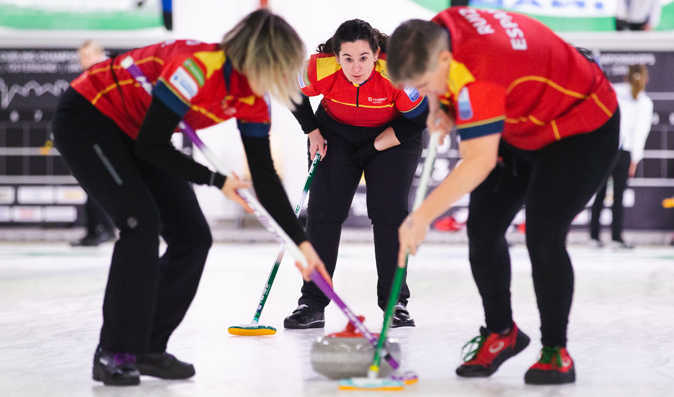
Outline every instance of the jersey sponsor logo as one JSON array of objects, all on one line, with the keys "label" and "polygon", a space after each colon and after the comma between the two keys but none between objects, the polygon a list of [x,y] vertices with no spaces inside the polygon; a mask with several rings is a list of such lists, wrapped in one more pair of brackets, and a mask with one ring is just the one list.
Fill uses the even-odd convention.
[{"label": "jersey sponsor logo", "polygon": [[409,86],[404,87],[404,91],[410,100],[413,102],[419,99],[420,95],[418,91],[413,87]]},{"label": "jersey sponsor logo", "polygon": [[460,119],[465,120],[470,120],[473,116],[473,111],[467,86],[463,87],[459,94],[458,101],[459,115]]},{"label": "jersey sponsor logo", "polygon": [[185,99],[190,100],[196,95],[198,91],[198,87],[197,83],[191,75],[182,67],[178,67],[169,79],[170,84],[182,94]]},{"label": "jersey sponsor logo", "polygon": [[205,81],[203,73],[196,63],[192,59],[188,59],[182,64],[188,72],[198,83],[199,87],[203,86]]},{"label": "jersey sponsor logo", "polygon": [[388,99],[387,97],[379,98],[368,97],[368,101],[373,103],[374,104],[379,104],[383,103]]},{"label": "jersey sponsor logo", "polygon": [[237,111],[235,107],[231,106],[232,103],[237,103],[231,95],[227,95],[222,101],[221,103],[221,107],[223,111],[224,114],[229,117],[233,117],[234,115]]}]

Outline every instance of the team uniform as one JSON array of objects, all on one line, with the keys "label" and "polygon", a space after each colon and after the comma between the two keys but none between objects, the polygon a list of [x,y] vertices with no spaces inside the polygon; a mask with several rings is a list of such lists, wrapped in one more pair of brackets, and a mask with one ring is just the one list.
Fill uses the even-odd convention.
[{"label": "team uniform", "polygon": [[[311,56],[298,79],[305,98],[294,113],[306,134],[318,128],[328,143],[328,153],[318,168],[310,192],[307,214],[307,235],[332,276],[336,264],[342,225],[348,216],[351,203],[363,172],[367,185],[367,199],[368,215],[373,224],[377,270],[379,278],[377,289],[378,305],[385,309],[397,262],[398,242],[397,230],[408,213],[408,196],[422,147],[422,135],[427,115],[427,101],[414,89],[401,90],[391,84],[386,73],[386,56],[381,52],[369,78],[363,84],[354,84],[347,79],[334,55],[319,53]],[[313,283],[304,283],[298,309],[305,308],[316,314],[310,327],[324,326],[323,309],[330,301]],[[401,144],[380,152],[374,148],[374,138],[391,126]],[[406,306],[410,293],[405,282],[400,297],[400,316],[406,315]],[[323,95],[321,105],[314,114],[307,97]],[[286,319],[286,327],[296,327]]]},{"label": "team uniform", "polygon": [[[497,133],[501,133],[500,162],[485,181],[472,192],[469,207],[468,232],[472,272],[483,300],[487,328],[481,330],[482,346],[456,372],[463,376],[489,376],[502,361],[525,348],[529,340],[513,323],[510,296],[510,262],[505,234],[513,218],[522,207],[526,207],[527,244],[532,264],[534,284],[541,317],[542,342],[545,347],[543,357],[525,376],[527,383],[539,383],[552,368],[562,374],[558,381],[568,382],[573,376],[573,363],[565,349],[568,318],[573,294],[573,270],[565,245],[566,236],[573,219],[585,206],[606,176],[617,155],[620,117],[615,93],[598,65],[580,51],[566,43],[541,23],[523,15],[495,10],[481,10],[461,7],[445,10],[432,20],[449,31],[453,57],[447,81],[447,92],[440,100],[454,114],[459,136],[463,141]],[[508,349],[496,349],[502,341]]]},{"label": "team uniform", "polygon": [[[74,81],[61,99],[53,126],[55,143],[72,172],[89,196],[102,206],[121,232],[113,254],[103,309],[104,323],[101,332],[99,351],[136,354],[140,372],[142,355],[164,353],[170,335],[182,320],[195,294],[212,240],[211,233],[189,182],[223,188],[226,177],[195,162],[174,148],[169,140],[182,119],[197,130],[234,118],[237,122],[260,201],[297,244],[306,241],[306,236],[294,214],[273,166],[269,145],[270,114],[268,101],[252,92],[245,76],[236,71],[218,45],[186,41],[174,41],[137,49],[95,65]],[[154,84],[153,96],[149,95],[119,63],[130,55],[149,81]],[[160,234],[169,245],[164,255],[158,259]],[[95,378],[102,378],[95,365]]]}]

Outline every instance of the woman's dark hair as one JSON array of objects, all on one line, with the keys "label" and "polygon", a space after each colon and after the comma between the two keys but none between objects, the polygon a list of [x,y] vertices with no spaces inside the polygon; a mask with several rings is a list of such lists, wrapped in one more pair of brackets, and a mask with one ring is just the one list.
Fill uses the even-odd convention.
[{"label": "woman's dark hair", "polygon": [[382,52],[386,52],[386,45],[388,36],[373,28],[369,23],[359,19],[352,19],[341,24],[333,36],[324,43],[319,45],[316,50],[320,53],[331,53],[339,56],[342,43],[349,42],[354,42],[360,40],[364,40],[368,42],[373,53],[379,48]]}]

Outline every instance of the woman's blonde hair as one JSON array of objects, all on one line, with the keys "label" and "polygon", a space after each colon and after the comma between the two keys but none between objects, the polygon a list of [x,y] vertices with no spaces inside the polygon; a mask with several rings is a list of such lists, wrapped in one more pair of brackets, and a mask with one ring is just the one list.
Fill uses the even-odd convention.
[{"label": "woman's blonde hair", "polygon": [[226,55],[231,61],[233,67],[244,75],[262,90],[269,93],[290,108],[294,110],[294,103],[301,103],[302,101],[296,78],[302,68],[306,53],[304,45],[296,31],[282,18],[265,9],[260,9],[248,15],[224,36],[221,46]]},{"label": "woman's blonde hair", "polygon": [[647,83],[648,70],[646,65],[640,64],[629,66],[629,71],[626,77],[627,82],[631,85],[631,91],[632,97],[636,100],[638,95],[641,91],[645,91],[646,81]]}]

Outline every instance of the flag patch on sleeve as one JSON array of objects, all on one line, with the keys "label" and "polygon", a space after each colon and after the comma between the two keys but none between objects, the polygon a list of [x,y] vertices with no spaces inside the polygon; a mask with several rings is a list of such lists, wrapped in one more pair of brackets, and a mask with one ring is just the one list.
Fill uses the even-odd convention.
[{"label": "flag patch on sleeve", "polygon": [[473,118],[473,111],[467,86],[463,87],[459,94],[458,101],[459,118],[463,120],[468,120]]},{"label": "flag patch on sleeve", "polygon": [[418,91],[414,87],[406,86],[404,89],[404,91],[408,97],[412,102],[414,102],[419,99],[420,95]]},{"label": "flag patch on sleeve", "polygon": [[304,88],[310,85],[309,77],[308,76],[308,70],[309,64],[308,60],[305,64],[302,72],[298,74],[298,81],[300,88]]},{"label": "flag patch on sleeve", "polygon": [[196,63],[192,59],[188,59],[182,64],[189,73],[196,81],[201,88],[204,85],[205,81],[203,73]]},{"label": "flag patch on sleeve", "polygon": [[182,67],[178,67],[169,79],[169,83],[187,100],[190,100],[197,94],[199,86],[193,77]]}]

